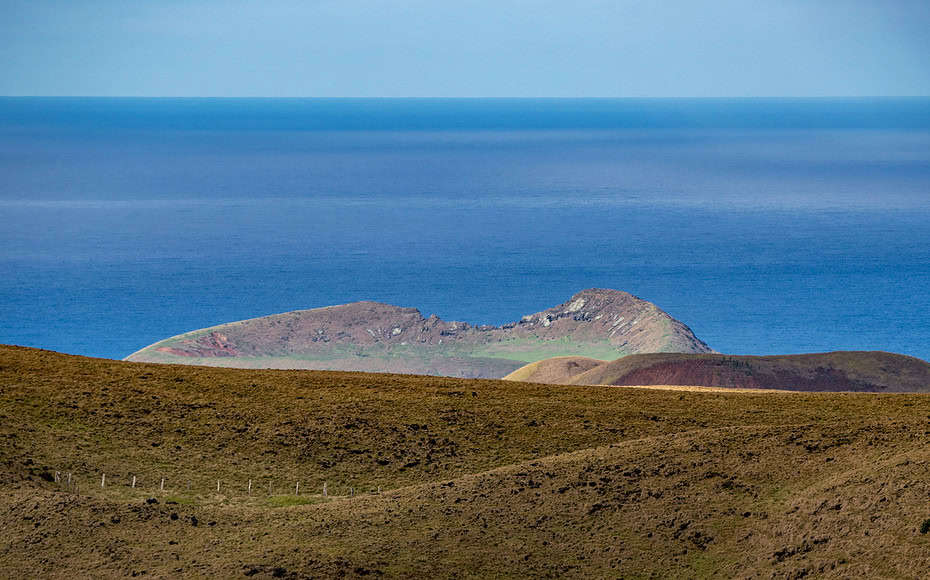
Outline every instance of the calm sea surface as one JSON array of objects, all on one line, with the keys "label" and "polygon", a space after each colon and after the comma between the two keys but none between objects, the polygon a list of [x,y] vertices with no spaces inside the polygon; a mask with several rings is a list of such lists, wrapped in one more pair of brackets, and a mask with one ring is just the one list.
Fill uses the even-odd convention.
[{"label": "calm sea surface", "polygon": [[354,100],[74,99],[0,98],[0,341],[118,359],[158,339],[197,328],[266,314],[366,299],[416,307],[447,319],[499,324],[564,301],[587,286],[618,288],[652,301],[687,324],[716,350],[732,353],[790,353],[844,349],[881,349],[930,358],[930,100]]}]

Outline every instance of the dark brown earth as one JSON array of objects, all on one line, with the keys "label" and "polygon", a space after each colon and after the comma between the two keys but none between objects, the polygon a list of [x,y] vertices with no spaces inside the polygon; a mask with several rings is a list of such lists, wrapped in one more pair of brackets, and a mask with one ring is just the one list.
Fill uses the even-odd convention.
[{"label": "dark brown earth", "polygon": [[642,352],[713,352],[684,325],[652,304],[622,291],[591,289],[579,292],[564,303],[499,327],[444,321],[434,315],[425,318],[418,310],[374,302],[363,302],[286,313],[226,324],[167,339],[132,354],[126,360],[141,362],[160,362],[237,367],[307,368],[439,374],[454,373],[471,378],[498,378],[527,363],[556,355],[580,355],[607,358]]},{"label": "dark brown earth", "polygon": [[579,366],[567,367],[565,358],[536,362],[507,376],[509,380],[545,382],[554,384],[655,385],[670,385],[757,389],[775,389],[803,391],[922,392],[930,392],[930,364],[917,358],[892,353],[872,351],[841,351],[837,352],[796,355],[759,356],[741,356],[717,354],[638,354],[599,364],[583,361],[588,368],[581,373]]}]

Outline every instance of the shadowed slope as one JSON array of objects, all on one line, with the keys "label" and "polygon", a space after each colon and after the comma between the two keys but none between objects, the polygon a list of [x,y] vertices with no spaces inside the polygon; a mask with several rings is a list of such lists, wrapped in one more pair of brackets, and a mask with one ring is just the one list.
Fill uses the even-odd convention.
[{"label": "shadowed slope", "polygon": [[556,356],[582,356],[610,360],[624,354],[643,352],[711,352],[710,348],[694,336],[690,329],[655,306],[628,293],[614,290],[590,289],[575,294],[567,302],[500,327],[444,321],[434,315],[424,318],[418,310],[373,302],[363,302],[279,314],[217,326],[166,339],[130,355],[126,360],[252,368],[297,368],[409,373],[485,378],[499,378],[530,362]]}]

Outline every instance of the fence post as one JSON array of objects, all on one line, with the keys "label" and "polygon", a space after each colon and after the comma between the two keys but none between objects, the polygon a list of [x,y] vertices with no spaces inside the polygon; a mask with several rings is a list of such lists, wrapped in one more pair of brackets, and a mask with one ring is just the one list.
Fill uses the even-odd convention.
[{"label": "fence post", "polygon": [[160,491],[164,491],[164,488],[165,478],[161,478],[160,489]]},{"label": "fence post", "polygon": [[217,483],[217,493],[221,492],[220,491],[220,480],[218,480]]},{"label": "fence post", "polygon": [[248,495],[251,496],[252,482],[252,481],[250,478],[248,481]]},{"label": "fence post", "polygon": [[134,474],[132,477],[131,489],[132,488],[134,489],[136,485],[136,477]]},{"label": "fence post", "polygon": [[105,486],[106,479],[105,478],[105,473],[102,474],[101,483],[101,487],[104,488]]},{"label": "fence post", "polygon": [[295,488],[295,496],[298,495],[299,495],[299,481],[297,481]]},{"label": "fence post", "polygon": [[323,496],[324,498],[327,497],[327,484],[328,483],[324,482],[323,487]]}]

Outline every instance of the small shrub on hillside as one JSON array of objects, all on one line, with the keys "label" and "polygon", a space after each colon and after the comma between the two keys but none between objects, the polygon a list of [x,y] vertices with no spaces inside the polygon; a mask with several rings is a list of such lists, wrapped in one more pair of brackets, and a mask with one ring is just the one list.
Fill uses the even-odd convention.
[{"label": "small shrub on hillside", "polygon": [[920,533],[923,534],[930,532],[930,518],[927,518],[922,524],[920,529]]}]

